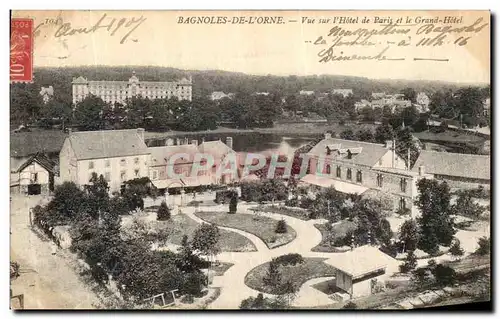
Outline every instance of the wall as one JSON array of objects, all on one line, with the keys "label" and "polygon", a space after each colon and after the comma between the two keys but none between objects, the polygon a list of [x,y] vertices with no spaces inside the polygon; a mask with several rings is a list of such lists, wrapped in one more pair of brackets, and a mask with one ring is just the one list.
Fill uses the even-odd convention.
[{"label": "wall", "polygon": [[[128,156],[120,157],[84,160],[79,160],[77,164],[78,172],[78,184],[83,185],[87,184],[91,176],[92,172],[102,175],[107,179],[111,191],[118,191],[123,181],[142,177],[149,177],[149,171],[148,166],[150,159],[149,153],[144,155]],[[123,170],[125,173],[125,179],[122,181],[121,174]],[[89,168],[90,162],[93,162],[93,168]],[[125,164],[122,165],[121,160],[125,158]],[[139,159],[137,163],[135,163],[135,158]],[[135,174],[135,170],[138,170],[138,175]]]},{"label": "wall", "polygon": [[[367,166],[359,165],[332,160],[329,162],[331,166],[329,177],[332,179],[354,184],[361,185],[368,188],[379,190],[392,195],[394,201],[393,206],[396,211],[399,207],[399,202],[401,198],[405,198],[407,208],[412,209],[412,204],[413,200],[416,196],[415,180],[410,176],[401,175],[396,173],[391,173],[375,170]],[[318,163],[318,159],[312,158],[310,160],[310,173],[315,174]],[[406,191],[402,193],[400,184],[401,179],[405,179],[407,183]],[[377,175],[381,174],[383,177],[382,187],[378,187],[377,182]],[[362,174],[362,182],[360,183],[356,182],[356,175],[359,170]],[[337,179],[336,174],[337,166],[340,166],[341,170],[341,177]],[[347,169],[351,169],[352,175],[351,181],[347,179]],[[322,171],[323,175],[327,173],[326,167],[327,163]],[[385,158],[382,162],[387,161]]]},{"label": "wall", "polygon": [[352,294],[352,277],[346,273],[338,269],[337,268],[336,275],[336,286],[346,292],[350,294]]},{"label": "wall", "polygon": [[77,175],[78,177],[77,167],[77,163],[75,155],[70,142],[69,138],[66,138],[59,155],[59,167],[60,172],[59,173],[60,177],[59,182],[61,183],[67,181],[71,181],[76,183],[78,182]]},{"label": "wall", "polygon": [[27,185],[32,184],[31,180],[32,174],[37,173],[37,179],[38,181],[34,184],[49,184],[49,174],[47,170],[37,163],[36,162],[32,162],[32,164],[31,164],[24,169],[19,174],[19,184],[22,185]]},{"label": "wall", "polygon": [[371,279],[367,279],[353,284],[352,289],[353,290],[352,294],[352,298],[357,298],[370,295],[371,293]]}]

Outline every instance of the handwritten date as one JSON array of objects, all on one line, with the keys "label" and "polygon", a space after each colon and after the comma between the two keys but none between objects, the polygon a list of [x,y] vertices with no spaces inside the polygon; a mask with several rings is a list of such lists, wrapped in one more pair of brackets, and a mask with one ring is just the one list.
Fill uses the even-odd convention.
[{"label": "handwritten date", "polygon": [[59,27],[55,33],[54,37],[68,37],[77,34],[90,34],[102,29],[106,29],[106,31],[110,33],[110,36],[114,36],[120,29],[126,32],[120,40],[120,44],[123,44],[136,29],[147,20],[147,19],[142,16],[138,18],[132,17],[131,19],[123,18],[119,19],[113,18],[107,18],[107,14],[103,14],[103,15],[93,26],[89,27],[73,27],[71,23],[64,23]]}]

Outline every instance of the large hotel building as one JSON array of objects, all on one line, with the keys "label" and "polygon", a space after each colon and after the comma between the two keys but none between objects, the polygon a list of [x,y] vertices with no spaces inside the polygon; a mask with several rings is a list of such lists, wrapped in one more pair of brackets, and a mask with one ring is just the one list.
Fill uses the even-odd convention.
[{"label": "large hotel building", "polygon": [[151,99],[162,99],[176,97],[180,100],[192,100],[192,80],[184,78],[182,80],[173,82],[159,82],[139,81],[134,72],[128,81],[90,81],[81,76],[72,80],[72,89],[73,103],[75,104],[83,100],[87,95],[92,94],[101,98],[106,102],[113,104],[116,102],[120,103],[124,103],[127,98],[131,98],[135,96],[140,96]]}]

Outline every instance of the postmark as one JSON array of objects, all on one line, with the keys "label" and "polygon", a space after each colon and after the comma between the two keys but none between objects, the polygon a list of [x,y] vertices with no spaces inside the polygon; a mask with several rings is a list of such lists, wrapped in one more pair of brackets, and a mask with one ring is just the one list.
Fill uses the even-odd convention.
[{"label": "postmark", "polygon": [[11,21],[10,55],[10,82],[33,82],[33,19],[25,18],[13,18]]}]

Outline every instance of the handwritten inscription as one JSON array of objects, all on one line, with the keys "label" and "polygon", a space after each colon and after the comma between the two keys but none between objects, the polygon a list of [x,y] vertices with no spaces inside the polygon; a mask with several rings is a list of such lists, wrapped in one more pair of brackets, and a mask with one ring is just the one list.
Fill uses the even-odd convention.
[{"label": "handwritten inscription", "polygon": [[[325,35],[320,35],[313,41],[305,41],[319,47],[317,55],[320,63],[357,60],[396,61],[405,60],[406,56],[391,56],[391,48],[396,47],[402,48],[407,47],[443,47],[448,45],[460,47],[468,45],[474,36],[485,30],[489,23],[480,18],[471,23],[462,25],[463,17],[449,17],[440,18],[428,18],[418,17],[414,19],[407,18],[405,22],[402,18],[395,21],[391,18],[382,18],[376,17],[376,21],[384,23],[374,27],[359,27],[359,21],[363,22],[362,18],[351,19],[335,17],[331,19],[332,22],[337,21],[338,25],[333,26]],[[413,57],[414,61],[428,60],[437,61],[449,61],[446,57],[435,59],[428,59],[424,57]],[[305,16],[302,23],[313,23]],[[372,48],[368,54],[363,48]],[[363,50],[362,54],[351,50]],[[346,48],[351,48],[350,52],[346,53]],[[351,24],[351,27],[343,24]]]},{"label": "handwritten inscription", "polygon": [[[120,42],[122,45],[140,25],[147,20],[142,15],[138,18],[134,17],[130,19],[124,18],[119,19],[113,18],[107,18],[107,14],[104,14],[93,26],[87,27],[73,27],[71,23],[63,23],[57,30],[54,35],[56,38],[72,36],[76,34],[91,34],[104,29],[113,37],[119,30],[122,35]],[[136,38],[131,40],[137,42]]]}]

